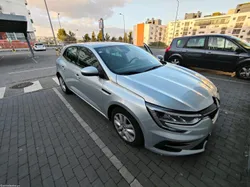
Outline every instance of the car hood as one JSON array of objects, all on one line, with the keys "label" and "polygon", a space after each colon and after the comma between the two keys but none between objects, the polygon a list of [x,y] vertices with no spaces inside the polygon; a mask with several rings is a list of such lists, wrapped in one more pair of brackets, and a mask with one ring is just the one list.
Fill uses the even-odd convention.
[{"label": "car hood", "polygon": [[121,86],[126,88],[138,95],[144,98],[145,101],[156,105],[171,109],[182,111],[199,111],[204,109],[211,105],[214,102],[213,97],[218,97],[218,93],[216,88],[213,83],[203,76],[198,73],[188,69],[180,66],[174,65],[168,63],[168,64],[157,69],[146,72],[128,76],[122,75],[117,75],[117,83]]}]

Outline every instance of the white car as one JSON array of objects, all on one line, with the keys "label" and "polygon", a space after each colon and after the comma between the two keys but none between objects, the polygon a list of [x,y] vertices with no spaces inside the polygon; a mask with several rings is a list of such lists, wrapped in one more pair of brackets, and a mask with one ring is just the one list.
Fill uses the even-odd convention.
[{"label": "white car", "polygon": [[33,47],[34,51],[46,51],[46,48],[44,44],[40,43],[35,43]]}]

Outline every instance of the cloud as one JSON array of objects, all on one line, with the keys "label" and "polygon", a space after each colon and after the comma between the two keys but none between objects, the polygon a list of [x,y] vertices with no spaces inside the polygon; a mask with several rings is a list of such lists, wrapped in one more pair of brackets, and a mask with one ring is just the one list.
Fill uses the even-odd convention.
[{"label": "cloud", "polygon": [[[129,2],[131,1],[129,0],[70,0],[72,1],[66,0],[47,0],[47,4],[51,12],[55,12],[67,17],[74,18],[90,17],[93,18],[98,19],[101,17],[106,18],[110,17],[113,13],[113,8],[126,6],[124,5]],[[30,8],[31,7],[37,7],[35,8],[45,9],[44,1],[39,0],[28,0]]]},{"label": "cloud", "polygon": [[[102,17],[106,19],[112,16],[114,8],[118,7],[122,7],[132,0],[70,0],[47,0],[48,5],[53,26],[56,34],[59,28],[58,15],[57,15],[59,11],[60,15],[60,19],[62,27],[66,29],[67,33],[70,30],[76,33],[78,39],[86,33],[91,34],[92,31],[99,32],[98,20]],[[28,4],[30,8],[32,18],[34,21],[34,25],[36,32],[36,36],[52,36],[52,34],[47,14],[44,3],[44,1],[28,0]],[[117,36],[123,35],[123,29],[110,26],[104,29],[112,36],[119,37]]]}]

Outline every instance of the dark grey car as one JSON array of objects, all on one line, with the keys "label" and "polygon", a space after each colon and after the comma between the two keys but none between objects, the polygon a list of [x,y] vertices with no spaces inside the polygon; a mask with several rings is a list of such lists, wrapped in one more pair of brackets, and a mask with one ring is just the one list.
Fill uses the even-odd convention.
[{"label": "dark grey car", "polygon": [[250,44],[245,42],[238,38],[232,36],[224,35],[200,35],[198,36],[189,36],[185,37],[175,38],[170,46],[166,50],[164,58],[165,61],[168,61],[178,65],[199,67],[202,68],[220,70],[228,72],[236,72],[237,77],[244,79],[250,79]]}]

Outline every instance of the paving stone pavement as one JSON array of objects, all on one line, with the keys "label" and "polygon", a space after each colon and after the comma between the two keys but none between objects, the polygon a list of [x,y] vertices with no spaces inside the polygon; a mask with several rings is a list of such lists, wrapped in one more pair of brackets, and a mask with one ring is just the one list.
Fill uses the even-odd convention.
[{"label": "paving stone pavement", "polygon": [[168,157],[155,154],[143,148],[134,148],[127,145],[120,139],[113,128],[112,124],[83,101],[74,95],[64,95],[67,100],[79,114],[89,125],[93,130],[103,141],[116,156],[128,169],[137,180],[145,187],[159,186],[170,187],[186,187],[190,186],[195,187],[201,187],[205,186],[210,187],[222,186],[227,187],[246,187],[249,176],[247,175],[249,147],[250,143],[250,104],[250,83],[244,82],[242,84],[236,79],[230,82],[216,78],[212,80],[220,90],[221,102],[221,111],[215,128],[208,142],[206,151],[201,154],[182,157]]},{"label": "paving stone pavement", "polygon": [[52,89],[6,98],[0,100],[0,159],[0,184],[18,184],[22,187],[33,186],[56,186],[60,187],[65,186],[129,186],[128,184],[118,171],[107,158],[96,144],[85,131],[75,118],[57,96]]},{"label": "paving stone pavement", "polygon": [[[117,169],[92,139],[52,89],[51,89],[0,99],[0,184],[18,184],[22,186],[120,186],[130,186]],[[190,186],[199,187],[206,186],[247,187],[248,154],[250,142],[250,115],[250,108],[249,104],[250,98],[250,84],[243,84],[218,80],[213,80],[220,90],[222,110],[219,117],[214,131],[207,145],[207,149],[203,154],[181,157],[170,157],[158,155],[143,148],[134,148],[127,145],[119,138],[110,122],[75,95],[63,95],[73,108],[100,138],[128,170],[143,186],[186,187]]]}]

